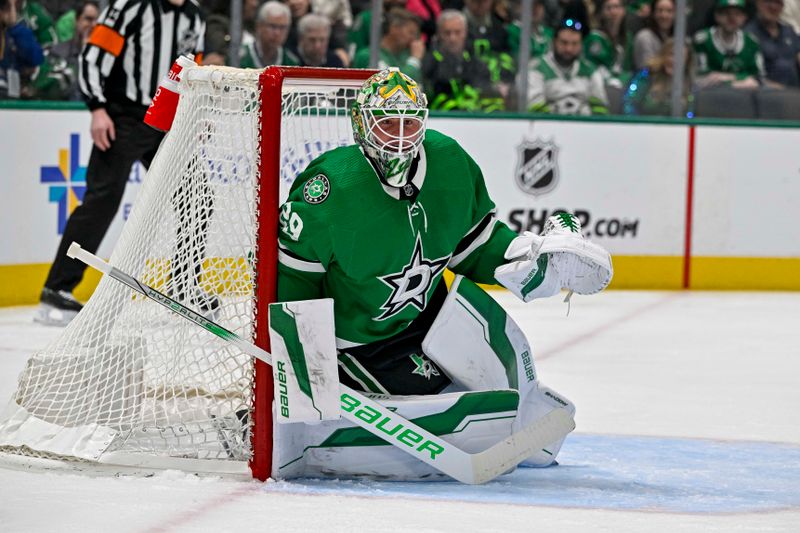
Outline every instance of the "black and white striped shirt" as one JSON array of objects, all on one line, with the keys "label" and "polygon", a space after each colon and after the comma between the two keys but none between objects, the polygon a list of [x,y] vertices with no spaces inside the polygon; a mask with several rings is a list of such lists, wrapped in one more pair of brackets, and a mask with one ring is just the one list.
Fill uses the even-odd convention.
[{"label": "black and white striped shirt", "polygon": [[79,82],[81,91],[90,109],[105,107],[108,101],[148,106],[162,78],[169,70],[174,60],[181,54],[195,54],[196,58],[202,55],[205,24],[201,11],[195,0],[186,0],[180,8],[165,0],[114,0],[102,13],[81,54]]}]

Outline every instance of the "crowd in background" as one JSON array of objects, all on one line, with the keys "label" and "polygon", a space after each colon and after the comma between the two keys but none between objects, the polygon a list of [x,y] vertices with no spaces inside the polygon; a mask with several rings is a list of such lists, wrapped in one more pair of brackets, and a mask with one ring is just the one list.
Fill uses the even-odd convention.
[{"label": "crowd in background", "polygon": [[[524,108],[532,112],[580,115],[619,113],[635,115],[671,115],[672,101],[675,0],[534,0],[530,31],[530,63],[521,68],[518,64],[522,15],[519,0],[383,0],[378,67],[395,66],[422,84],[432,109],[488,112]],[[800,95],[800,0],[687,0],[689,8],[681,96],[681,115],[693,116],[703,91],[777,91],[785,95]],[[271,65],[298,65],[336,67],[369,67],[370,59],[371,2],[367,0],[243,0],[243,31],[237,67],[262,68]],[[101,6],[96,0],[0,0],[0,98],[81,100],[77,84],[78,58],[100,14]],[[230,0],[200,0],[206,19],[204,64],[231,64]],[[518,94],[519,76],[527,76],[527,94]]]}]

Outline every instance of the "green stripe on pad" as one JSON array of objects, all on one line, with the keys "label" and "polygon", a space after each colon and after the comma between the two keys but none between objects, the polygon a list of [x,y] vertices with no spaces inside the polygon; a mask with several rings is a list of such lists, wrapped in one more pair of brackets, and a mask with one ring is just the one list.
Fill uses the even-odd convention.
[{"label": "green stripe on pad", "polygon": [[277,332],[282,338],[286,346],[291,363],[298,381],[298,385],[301,391],[313,400],[308,369],[306,363],[304,349],[298,333],[294,316],[285,304],[269,304],[269,320],[270,328]]},{"label": "green stripe on pad", "polygon": [[[439,436],[453,433],[463,422],[467,417],[484,414],[513,412],[517,410],[519,399],[518,392],[511,390],[487,391],[469,392],[462,395],[455,404],[443,412],[424,416],[410,420],[415,424],[435,435]],[[317,447],[389,446],[391,444],[360,427],[351,427],[337,430]],[[381,426],[382,422],[378,422],[375,426],[391,436],[400,429],[398,425],[393,428]]]},{"label": "green stripe on pad", "polygon": [[[518,380],[517,355],[506,334],[506,323],[508,319],[506,311],[490,296],[473,282],[462,277],[457,288],[458,295],[463,297],[481,317],[474,317],[479,322],[487,324],[489,329],[487,341],[505,369],[506,374],[510,388],[519,388]],[[470,309],[462,305],[465,310],[474,316]]]}]

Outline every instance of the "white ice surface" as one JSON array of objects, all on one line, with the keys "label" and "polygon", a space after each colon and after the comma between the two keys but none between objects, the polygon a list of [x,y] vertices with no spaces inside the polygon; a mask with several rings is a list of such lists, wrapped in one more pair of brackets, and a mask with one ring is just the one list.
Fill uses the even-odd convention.
[{"label": "white ice surface", "polygon": [[[558,467],[543,470],[523,469],[483,487],[466,487],[453,483],[409,484],[321,481],[266,483],[165,472],[152,477],[113,477],[0,469],[0,531],[277,531],[290,532],[433,531],[562,532],[689,531],[693,532],[800,531],[800,293],[633,292],[611,291],[592,297],[573,296],[570,314],[558,298],[523,305],[504,292],[497,296],[530,336],[541,380],[577,404],[577,429],[564,446]],[[16,388],[16,380],[30,352],[58,335],[59,330],[32,324],[32,308],[0,309],[0,403],[6,402]]]}]

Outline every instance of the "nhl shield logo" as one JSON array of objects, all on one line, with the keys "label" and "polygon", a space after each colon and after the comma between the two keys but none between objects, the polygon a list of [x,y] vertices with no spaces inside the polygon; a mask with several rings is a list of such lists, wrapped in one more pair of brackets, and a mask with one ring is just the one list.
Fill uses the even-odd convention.
[{"label": "nhl shield logo", "polygon": [[558,148],[553,141],[545,141],[538,138],[534,140],[526,139],[518,146],[518,161],[515,173],[515,181],[522,191],[533,196],[539,196],[547,193],[554,189],[558,182],[559,174],[557,160]]}]

